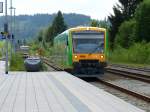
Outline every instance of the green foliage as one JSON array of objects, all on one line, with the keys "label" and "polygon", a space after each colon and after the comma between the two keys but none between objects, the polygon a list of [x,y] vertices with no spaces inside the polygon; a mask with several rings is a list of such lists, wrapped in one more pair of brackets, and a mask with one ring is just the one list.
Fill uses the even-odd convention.
[{"label": "green foliage", "polygon": [[114,47],[114,43],[116,35],[118,32],[120,26],[123,22],[132,18],[134,14],[136,8],[138,4],[142,1],[144,0],[119,0],[119,3],[121,4],[117,4],[117,5],[113,7],[114,14],[113,14],[108,17],[111,24],[110,31],[110,43],[112,45],[110,45],[112,49]]},{"label": "green foliage", "polygon": [[110,46],[112,50],[114,46],[115,37],[118,31],[119,26],[120,26],[123,21],[122,11],[121,13],[120,9],[119,11],[117,7],[113,7],[114,13],[114,15],[111,15],[108,17],[111,24],[109,33],[110,37],[109,35]]},{"label": "green foliage", "polygon": [[46,42],[52,42],[53,40],[53,38],[51,36],[55,35],[53,34],[53,30],[52,26],[49,26],[45,31],[45,35],[44,35]]},{"label": "green foliage", "polygon": [[52,26],[52,27],[54,31],[52,32],[54,32],[54,36],[55,36],[61,33],[67,29],[66,23],[64,22],[64,18],[60,10],[57,14],[57,15],[54,20]]},{"label": "green foliage", "polygon": [[105,20],[97,20],[93,19],[92,21],[91,19],[91,26],[94,27],[99,27],[109,29],[110,25],[108,21],[109,20],[103,19]]},{"label": "green foliage", "polygon": [[99,27],[99,21],[97,20],[93,20],[95,19],[91,20],[91,26],[94,27]]},{"label": "green foliage", "polygon": [[[34,15],[20,15],[16,16],[16,20],[15,31],[16,29],[15,35],[16,33],[15,37],[17,40],[21,40],[26,39],[26,41],[30,42],[30,41],[35,39],[35,37],[37,34],[41,29],[46,28],[50,25],[52,25],[52,23],[56,15],[57,14],[36,14]],[[90,18],[91,20],[90,16],[88,16],[80,14],[75,14],[75,13],[73,14],[63,14],[65,22],[66,23],[68,27],[72,27],[82,25],[86,25],[90,23]],[[5,18],[4,16],[0,16],[0,31],[3,31],[3,23],[5,22]],[[13,28],[14,30],[14,26],[13,24]],[[10,17],[7,18],[10,19]],[[8,21],[10,21],[9,19]]]},{"label": "green foliage", "polygon": [[24,61],[21,54],[17,53],[15,54],[13,54],[11,59],[10,62],[10,70],[13,71],[24,71],[25,69],[24,65]]},{"label": "green foliage", "polygon": [[150,12],[149,14],[150,8],[150,1],[146,0],[142,2],[136,10],[135,15],[135,17],[134,18],[127,21],[123,22],[119,28],[118,32],[115,39],[115,45],[119,45],[123,47],[123,48],[127,48],[131,46],[134,42],[139,42],[143,41],[150,42],[150,37],[149,39],[150,31]]},{"label": "green foliage", "polygon": [[29,55],[30,54],[31,55],[35,55],[36,53],[39,48],[39,43],[37,42],[33,42],[29,45],[30,47]]},{"label": "green foliage", "polygon": [[119,0],[119,1],[121,5],[118,5],[118,9],[119,7],[122,12],[124,20],[128,20],[132,18],[134,14],[137,7],[137,5],[140,5],[138,4],[144,0]]},{"label": "green foliage", "polygon": [[4,51],[4,47],[5,41],[0,41],[0,58],[1,58]]},{"label": "green foliage", "polygon": [[[6,49],[4,48],[6,48],[5,45],[5,40],[1,41],[0,42],[0,51],[1,57],[3,55],[4,57]],[[8,53],[10,56],[11,44],[10,46],[10,41],[8,41]]]},{"label": "green foliage", "polygon": [[123,48],[127,48],[134,44],[134,43],[136,40],[134,33],[134,30],[136,26],[136,21],[133,19],[129,21],[125,21],[124,24],[123,22],[119,28],[119,30],[116,36],[115,41],[115,45],[119,45],[123,47]]},{"label": "green foliage", "polygon": [[53,24],[52,22],[52,26],[49,27],[46,32],[45,36],[45,40],[52,43],[53,45],[53,41],[54,37],[61,33],[67,29],[67,25],[65,24],[63,16],[61,12],[62,11],[59,11],[54,19]]},{"label": "green foliage", "polygon": [[37,38],[39,42],[42,42],[43,40],[43,30],[41,30],[38,34]]},{"label": "green foliage", "polygon": [[5,41],[0,41],[0,48],[3,48],[5,43]]},{"label": "green foliage", "polygon": [[145,1],[141,3],[139,7],[137,9],[135,14],[135,18],[137,22],[137,26],[136,33],[139,39],[139,41],[145,40],[146,42],[150,42],[150,2],[149,0],[145,0]]},{"label": "green foliage", "polygon": [[147,43],[147,44],[144,42],[140,43],[137,43],[133,45],[128,49],[123,48],[119,46],[114,50],[115,51],[110,52],[109,59],[110,62],[124,63],[128,63],[143,64],[150,64],[150,43]]}]

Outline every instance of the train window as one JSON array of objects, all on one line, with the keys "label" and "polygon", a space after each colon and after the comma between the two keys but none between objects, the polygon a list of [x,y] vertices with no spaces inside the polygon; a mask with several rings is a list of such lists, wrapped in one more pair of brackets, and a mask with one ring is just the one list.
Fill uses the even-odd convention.
[{"label": "train window", "polygon": [[80,34],[82,33],[78,34],[80,33],[73,35],[73,48],[75,53],[103,53],[104,49],[104,33],[95,33],[97,34],[92,33],[88,33],[87,35],[86,33],[82,34],[84,33]]}]

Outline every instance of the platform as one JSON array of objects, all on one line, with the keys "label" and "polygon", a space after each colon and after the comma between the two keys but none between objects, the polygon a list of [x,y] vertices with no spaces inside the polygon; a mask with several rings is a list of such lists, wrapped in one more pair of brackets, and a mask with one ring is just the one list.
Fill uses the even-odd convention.
[{"label": "platform", "polygon": [[0,61],[0,74],[6,73],[5,72],[5,61]]},{"label": "platform", "polygon": [[22,72],[9,72],[9,75],[0,74],[0,112],[144,112],[144,111],[137,108],[114,96],[83,81],[65,72],[40,72],[36,73]]}]

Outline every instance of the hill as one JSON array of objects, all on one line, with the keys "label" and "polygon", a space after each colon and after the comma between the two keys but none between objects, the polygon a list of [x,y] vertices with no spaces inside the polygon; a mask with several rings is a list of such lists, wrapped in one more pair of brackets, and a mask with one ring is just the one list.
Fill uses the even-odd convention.
[{"label": "hill", "polygon": [[[40,30],[47,27],[49,25],[51,25],[54,18],[56,14],[37,14],[33,15],[22,15],[16,16],[16,27],[15,25],[16,31],[15,29],[16,35],[16,40],[25,40],[23,39],[29,40],[33,39],[39,31]],[[72,14],[63,14],[65,21],[68,27],[73,27],[81,25],[87,25],[89,24],[91,19],[90,16],[88,16],[80,14],[70,13]],[[3,31],[4,16],[3,18],[1,15],[0,20],[0,31]],[[9,20],[10,22],[10,18],[9,16]],[[14,25],[13,26],[14,28]]]}]

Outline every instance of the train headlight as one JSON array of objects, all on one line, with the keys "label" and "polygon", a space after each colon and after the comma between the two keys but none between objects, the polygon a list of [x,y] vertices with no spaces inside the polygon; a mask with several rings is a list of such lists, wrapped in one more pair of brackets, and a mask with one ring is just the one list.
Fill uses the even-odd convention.
[{"label": "train headlight", "polygon": [[74,58],[77,59],[79,57],[75,55]]},{"label": "train headlight", "polygon": [[103,60],[104,56],[103,55],[100,56]]}]

